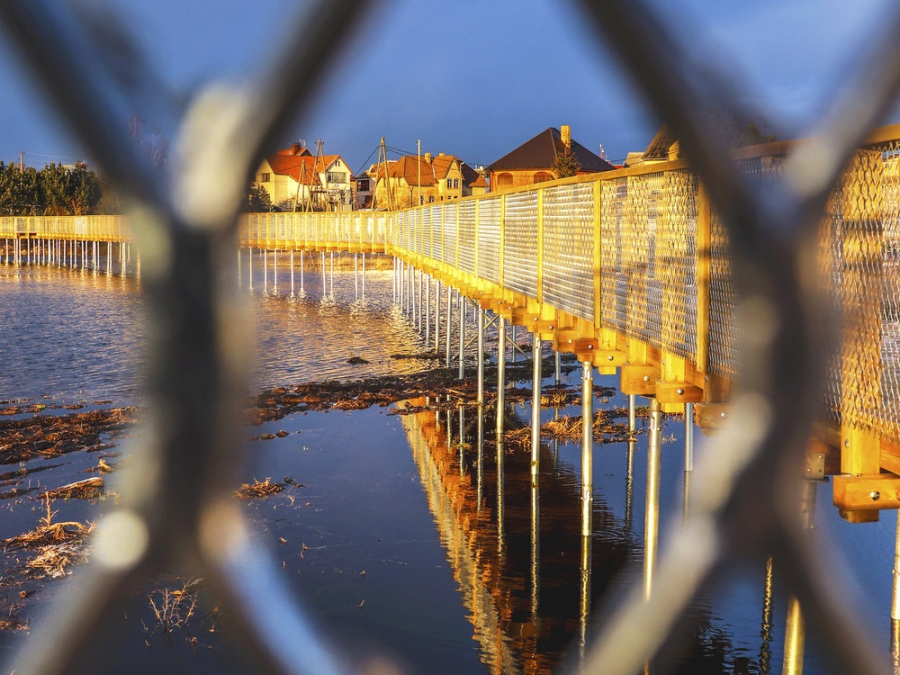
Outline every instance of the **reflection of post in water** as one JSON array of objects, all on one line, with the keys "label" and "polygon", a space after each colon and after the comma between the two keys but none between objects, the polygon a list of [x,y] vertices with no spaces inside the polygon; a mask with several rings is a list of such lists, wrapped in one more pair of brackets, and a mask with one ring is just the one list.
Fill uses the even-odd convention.
[{"label": "reflection of post in water", "polygon": [[767,560],[766,567],[763,604],[762,623],[760,633],[762,637],[759,659],[759,671],[760,675],[769,675],[770,671],[771,653],[773,603],[773,562],[771,557]]},{"label": "reflection of post in water", "polygon": [[644,596],[649,598],[652,588],[652,583],[656,565],[659,521],[659,499],[661,464],[662,414],[657,398],[650,398],[650,425],[648,439],[647,491],[646,498],[645,532],[644,575]]},{"label": "reflection of post in water", "polygon": [[464,450],[466,441],[465,426],[465,408],[462,401],[458,401],[459,411],[459,466],[460,476],[464,475],[465,463],[465,459]]},{"label": "reflection of post in water", "polygon": [[592,543],[590,534],[582,537],[581,564],[581,579],[579,635],[579,662],[583,663],[585,658],[588,630],[591,613],[591,582],[592,560]]},{"label": "reflection of post in water", "polygon": [[[796,597],[791,596],[788,602],[786,622],[783,670],[783,675],[802,675],[803,671],[805,640],[805,622],[799,602]],[[814,518],[817,481],[803,479],[801,483],[801,518],[803,527],[809,530],[812,526]]]},{"label": "reflection of post in water", "polygon": [[624,525],[626,531],[631,531],[632,525],[634,482],[634,457],[636,444],[636,440],[629,440],[628,444],[627,457],[625,495],[625,502]]},{"label": "reflection of post in water", "polygon": [[483,487],[483,477],[484,469],[483,462],[484,440],[484,406],[479,404],[477,414],[477,450],[476,469],[477,473],[476,494],[477,512],[480,512],[482,507]]}]

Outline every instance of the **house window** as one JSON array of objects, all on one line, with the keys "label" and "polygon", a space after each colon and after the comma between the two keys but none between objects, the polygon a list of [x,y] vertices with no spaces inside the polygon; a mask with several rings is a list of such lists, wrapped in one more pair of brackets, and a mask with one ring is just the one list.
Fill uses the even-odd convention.
[{"label": "house window", "polygon": [[453,189],[458,189],[459,187],[459,180],[458,178],[454,178],[452,179],[448,179],[448,188]]},{"label": "house window", "polygon": [[533,182],[538,183],[553,180],[553,176],[546,172],[538,172],[534,175]]},{"label": "house window", "polygon": [[345,172],[335,171],[326,172],[326,181],[330,183],[343,183],[347,182],[347,175]]},{"label": "house window", "polygon": [[513,186],[513,178],[512,174],[508,173],[501,173],[497,175],[497,183],[499,187],[509,186]]},{"label": "house window", "polygon": [[369,179],[358,179],[356,182],[358,191],[368,191],[370,188]]},{"label": "house window", "polygon": [[271,174],[269,173],[261,173],[260,176],[259,182],[270,182],[271,180]]}]

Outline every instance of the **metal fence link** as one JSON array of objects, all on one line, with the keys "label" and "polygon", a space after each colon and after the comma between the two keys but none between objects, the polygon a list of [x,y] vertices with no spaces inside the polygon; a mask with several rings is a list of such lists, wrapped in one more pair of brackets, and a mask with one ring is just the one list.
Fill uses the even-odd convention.
[{"label": "metal fence link", "polygon": [[[776,557],[836,672],[876,673],[881,665],[845,601],[799,531],[795,497],[799,458],[821,399],[844,423],[900,441],[900,287],[900,176],[897,140],[856,150],[900,88],[900,9],[890,14],[849,95],[823,121],[818,139],[789,150],[783,163],[736,163],[710,123],[709,109],[741,113],[725,82],[703,68],[692,69],[668,30],[637,0],[584,1],[584,6],[660,115],[670,120],[696,168],[635,174],[594,184],[575,183],[382,215],[287,214],[246,217],[237,235],[247,245],[276,249],[289,243],[325,250],[329,242],[387,242],[401,250],[432,258],[588,320],[596,315],[591,256],[577,257],[578,250],[595,250],[595,226],[599,218],[601,324],[686,358],[697,354],[700,183],[718,211],[710,216],[709,373],[739,380],[734,415],[697,479],[696,510],[659,567],[659,580],[648,600],[638,592],[620,608],[586,657],[585,672],[630,675],[660,651],[693,601],[736,561]],[[250,545],[242,517],[228,494],[241,453],[237,423],[246,381],[243,324],[230,273],[240,190],[264,143],[282,129],[362,2],[322,0],[309,19],[308,42],[286,45],[265,74],[255,98],[215,88],[202,92],[182,123],[184,156],[202,144],[197,163],[179,166],[176,183],[186,190],[225,158],[238,159],[201,202],[177,200],[127,141],[109,76],[74,19],[44,0],[0,4],[0,16],[81,137],[111,175],[119,175],[141,205],[115,236],[133,236],[143,249],[151,324],[148,422],[133,450],[135,473],[122,475],[122,503],[99,527],[92,560],[67,587],[60,610],[47,619],[54,645],[27,645],[12,666],[17,675],[63,674],[130,585],[154,570],[180,564],[207,574],[213,590],[233,606],[239,634],[271,672],[339,673],[345,668],[275,579],[270,562]],[[843,308],[836,380],[824,372],[835,360],[818,334],[828,324],[822,294]],[[47,223],[59,236],[84,237],[94,221],[77,219]],[[28,231],[31,220],[0,219],[0,236]],[[815,284],[803,273],[811,268],[820,272]],[[842,164],[850,166],[835,188]]]}]

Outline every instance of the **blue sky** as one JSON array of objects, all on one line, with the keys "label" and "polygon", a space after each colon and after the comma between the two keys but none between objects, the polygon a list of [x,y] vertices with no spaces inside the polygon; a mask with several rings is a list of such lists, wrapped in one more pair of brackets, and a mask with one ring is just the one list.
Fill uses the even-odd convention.
[{"label": "blue sky", "polygon": [[[602,143],[610,159],[622,159],[628,151],[644,149],[658,126],[601,45],[591,36],[578,6],[558,0],[392,0],[386,1],[334,67],[327,84],[317,94],[307,116],[284,133],[284,144],[302,138],[311,145],[322,138],[326,152],[342,154],[355,171],[363,167],[383,135],[390,146],[413,151],[421,138],[423,151],[452,153],[474,164],[488,164],[547,127],[570,123],[574,138],[596,152]],[[693,50],[728,74],[781,137],[801,134],[806,122],[826,105],[845,65],[872,34],[886,0],[760,0],[740,3],[729,0],[650,0]],[[219,0],[212,11],[209,3],[185,0],[116,0],[106,12],[119,16],[173,90],[185,94],[216,78],[247,79],[283,38],[303,39],[303,32],[288,31],[298,3],[284,0]],[[31,165],[85,158],[85,153],[51,113],[0,32],[0,86],[5,93],[0,108],[0,160],[16,161],[21,150]],[[80,0],[95,9],[99,0]]]}]

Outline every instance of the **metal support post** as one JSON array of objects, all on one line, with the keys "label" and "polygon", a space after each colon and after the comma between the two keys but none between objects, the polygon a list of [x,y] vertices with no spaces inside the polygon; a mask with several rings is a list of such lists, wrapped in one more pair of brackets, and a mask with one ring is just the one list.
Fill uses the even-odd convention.
[{"label": "metal support post", "polygon": [[300,296],[305,298],[304,275],[304,252],[301,248],[300,255]]},{"label": "metal support post", "polygon": [[452,290],[450,286],[447,286],[447,299],[446,322],[446,356],[445,360],[446,362],[445,367],[449,370],[451,363],[451,358],[450,354],[451,348],[452,297]]},{"label": "metal support post", "polygon": [[366,296],[366,254],[362,253],[361,257],[362,267],[361,277],[362,287],[361,286],[362,299],[364,300]]},{"label": "metal support post", "polygon": [[458,379],[463,380],[465,376],[465,364],[464,360],[465,340],[466,306],[466,298],[460,293],[458,294],[459,302],[459,362]]},{"label": "metal support post", "polygon": [[295,284],[294,261],[294,251],[293,248],[290,252],[290,270],[291,290],[290,297],[295,297]]},{"label": "metal support post", "polygon": [[685,427],[685,471],[689,472],[693,471],[694,437],[694,426],[693,422],[694,414],[694,403],[685,403],[684,421]]},{"label": "metal support post", "polygon": [[[248,262],[249,272],[249,291],[252,292],[253,290],[253,266],[252,262],[253,258],[253,251],[252,246],[249,250]],[[124,263],[123,265],[123,276],[124,274]]]},{"label": "metal support post", "polygon": [[425,282],[425,307],[424,311],[425,317],[425,342],[426,346],[430,345],[431,325],[431,314],[430,310],[431,304],[431,279],[427,278]]},{"label": "metal support post", "polygon": [[644,569],[644,597],[648,598],[651,593],[656,564],[657,554],[659,522],[659,500],[661,465],[662,415],[659,403],[656,398],[650,398],[650,426],[648,440],[647,488],[646,499],[645,526]]},{"label": "metal support post", "polygon": [[327,288],[326,265],[326,259],[325,252],[322,252],[321,256],[322,266],[322,298],[324,299],[327,295]]},{"label": "metal support post", "polygon": [[505,394],[505,379],[506,361],[505,346],[506,328],[505,317],[500,315],[498,323],[498,342],[497,365],[497,389],[496,393],[497,409],[497,427],[496,432],[497,438],[497,442],[501,444],[504,430]]},{"label": "metal support post", "polygon": [[268,275],[267,264],[268,258],[267,253],[267,249],[263,249],[263,258],[264,280],[264,295],[268,295],[267,286]]},{"label": "metal support post", "polygon": [[273,281],[273,292],[276,296],[278,293],[278,252],[276,249],[273,253],[273,270],[274,274]]},{"label": "metal support post", "polygon": [[334,254],[333,250],[330,254],[330,290],[329,297],[334,298]]},{"label": "metal support post", "polygon": [[434,351],[436,355],[439,351],[440,341],[440,290],[441,286],[439,281],[435,279],[434,325]]},{"label": "metal support post", "polygon": [[593,454],[593,366],[591,361],[583,361],[582,366],[582,494],[582,537],[590,537],[592,533],[593,479],[593,468],[592,464]]},{"label": "metal support post", "polygon": [[554,376],[554,382],[556,387],[560,387],[561,375],[561,357],[560,352],[556,351],[554,353],[554,365],[555,369]]},{"label": "metal support post", "polygon": [[484,310],[480,307],[476,307],[477,317],[477,329],[478,333],[477,338],[477,402],[479,406],[483,406],[484,402],[484,335],[485,331],[484,322]]},{"label": "metal support post", "polygon": [[359,274],[358,265],[359,263],[358,258],[358,254],[354,252],[354,284],[355,300],[359,301]]},{"label": "metal support post", "polygon": [[532,394],[532,436],[531,443],[532,447],[531,470],[532,484],[536,485],[538,481],[539,471],[540,441],[541,411],[541,387],[542,377],[541,373],[542,347],[540,336],[536,331],[532,336],[533,371]]},{"label": "metal support post", "polygon": [[893,588],[891,608],[891,619],[896,622],[900,622],[900,512],[895,511],[895,515],[897,515],[897,519],[894,560],[893,575]]}]

